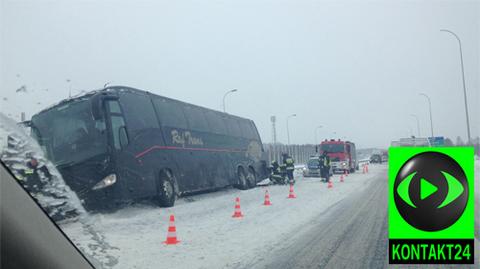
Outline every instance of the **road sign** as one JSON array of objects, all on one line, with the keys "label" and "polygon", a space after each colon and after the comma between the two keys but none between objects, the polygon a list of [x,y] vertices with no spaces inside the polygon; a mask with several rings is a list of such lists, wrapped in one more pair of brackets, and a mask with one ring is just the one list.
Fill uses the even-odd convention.
[{"label": "road sign", "polygon": [[444,140],[445,140],[443,136],[439,137],[430,137],[428,138],[430,142],[430,145],[434,147],[439,147],[444,146]]}]

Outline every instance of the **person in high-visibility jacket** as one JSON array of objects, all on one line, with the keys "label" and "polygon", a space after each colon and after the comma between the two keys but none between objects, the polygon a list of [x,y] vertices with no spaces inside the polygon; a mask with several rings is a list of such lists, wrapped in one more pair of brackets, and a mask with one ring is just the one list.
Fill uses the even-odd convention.
[{"label": "person in high-visibility jacket", "polygon": [[325,179],[325,182],[328,182],[330,177],[330,170],[331,166],[330,161],[330,157],[328,156],[328,152],[324,151],[322,155],[320,157],[320,163],[321,177]]},{"label": "person in high-visibility jacket", "polygon": [[283,163],[285,166],[289,182],[292,183],[294,182],[294,168],[295,170],[294,163],[294,159],[290,156],[288,154],[284,154],[283,157]]}]

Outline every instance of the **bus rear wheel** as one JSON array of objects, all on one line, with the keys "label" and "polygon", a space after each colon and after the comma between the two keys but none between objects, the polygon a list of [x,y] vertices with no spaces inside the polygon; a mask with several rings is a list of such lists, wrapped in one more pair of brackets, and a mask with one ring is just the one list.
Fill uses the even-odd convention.
[{"label": "bus rear wheel", "polygon": [[249,188],[254,188],[256,185],[256,175],[254,169],[251,167],[249,167],[247,175],[247,181]]},{"label": "bus rear wheel", "polygon": [[238,182],[237,187],[238,189],[244,190],[248,189],[249,185],[247,179],[247,177],[245,173],[243,168],[242,167],[238,168],[237,175]]},{"label": "bus rear wheel", "polygon": [[175,202],[175,198],[174,181],[175,179],[171,172],[167,170],[168,171],[163,171],[160,175],[157,186],[157,197],[159,205],[163,207],[171,207],[173,206]]}]

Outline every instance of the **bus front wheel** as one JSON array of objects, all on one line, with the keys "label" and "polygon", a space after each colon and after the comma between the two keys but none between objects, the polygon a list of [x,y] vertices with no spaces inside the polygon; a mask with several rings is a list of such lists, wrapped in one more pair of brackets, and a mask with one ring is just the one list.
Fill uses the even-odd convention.
[{"label": "bus front wheel", "polygon": [[175,179],[171,172],[167,170],[161,173],[158,182],[157,186],[157,190],[158,202],[160,206],[165,207],[171,207],[174,205],[176,196],[175,198],[174,181]]}]

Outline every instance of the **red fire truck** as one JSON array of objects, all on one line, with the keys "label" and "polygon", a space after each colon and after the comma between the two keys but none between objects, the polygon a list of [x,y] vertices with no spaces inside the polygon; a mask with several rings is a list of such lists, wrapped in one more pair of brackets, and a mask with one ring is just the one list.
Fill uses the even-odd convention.
[{"label": "red fire truck", "polygon": [[339,139],[337,140],[332,139],[322,141],[320,145],[320,154],[326,151],[328,156],[330,157],[332,170],[335,173],[344,173],[346,170],[352,173],[359,169],[356,152],[355,143],[348,141],[343,141]]}]

